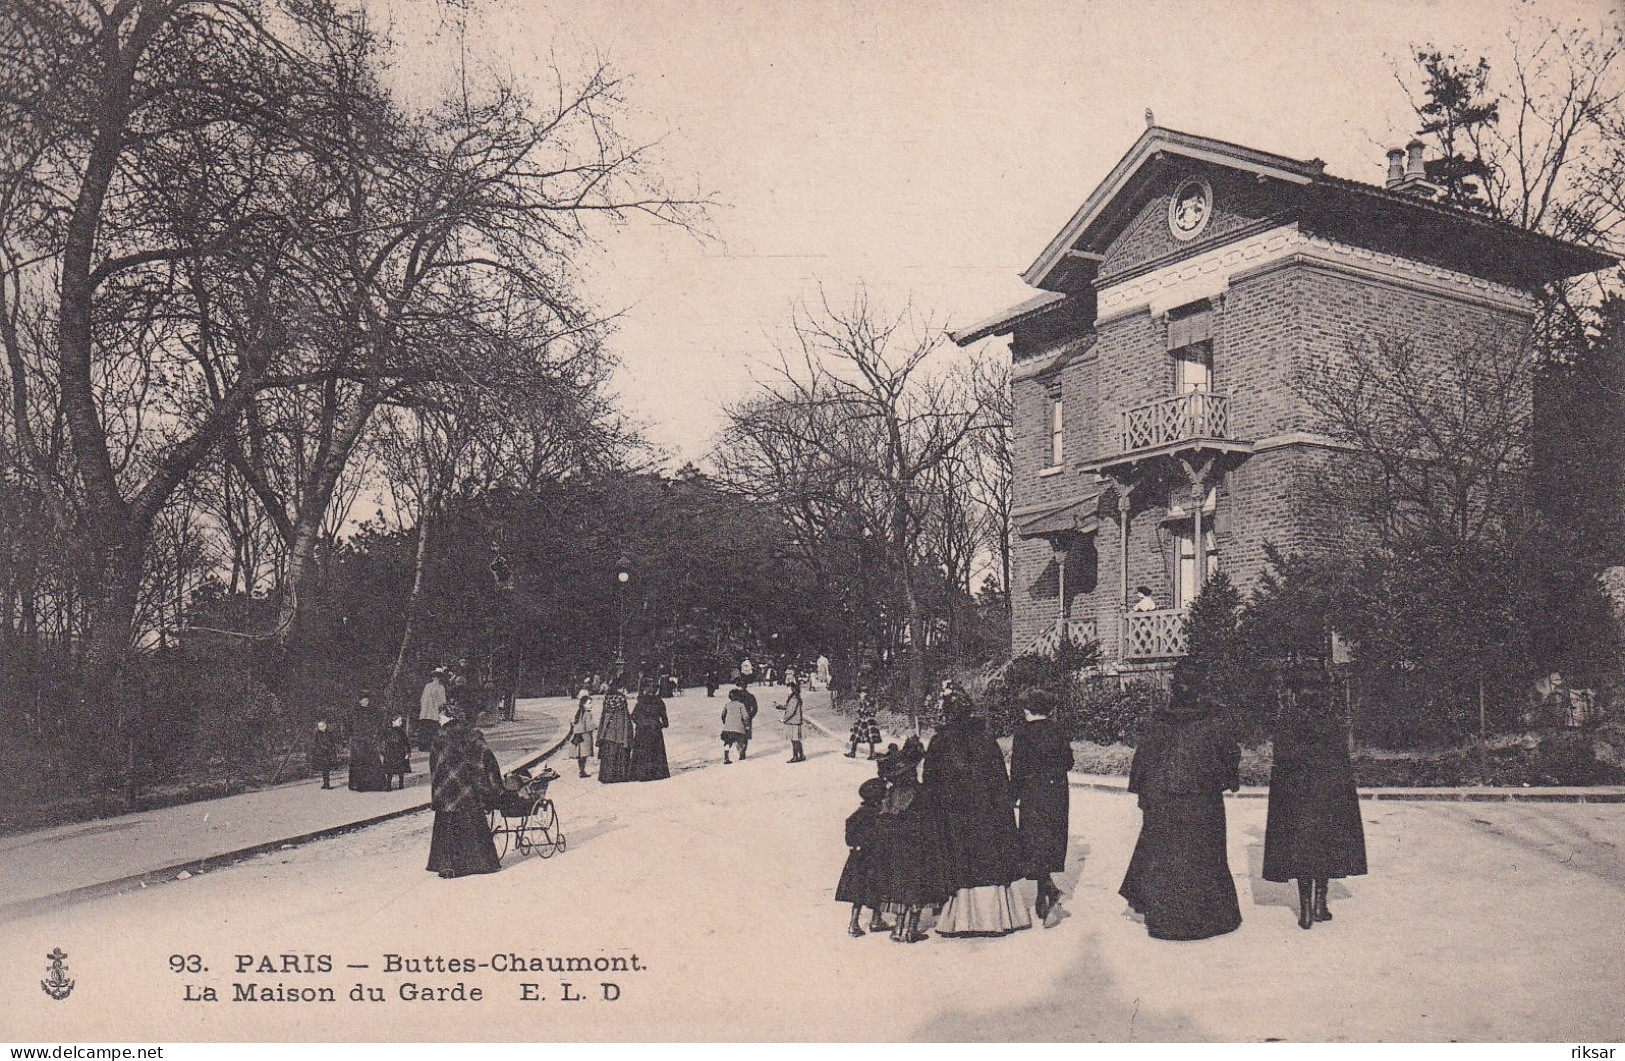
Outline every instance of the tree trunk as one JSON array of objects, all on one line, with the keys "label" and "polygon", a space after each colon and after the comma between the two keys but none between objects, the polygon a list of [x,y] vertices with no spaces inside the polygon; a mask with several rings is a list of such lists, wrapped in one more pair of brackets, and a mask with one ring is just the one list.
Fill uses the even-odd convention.
[{"label": "tree trunk", "polygon": [[402,637],[385,696],[385,703],[395,704],[401,678],[412,643],[421,602],[429,546],[431,517],[429,506],[425,506],[425,511],[420,515],[414,561],[414,576],[410,595],[406,606]]}]

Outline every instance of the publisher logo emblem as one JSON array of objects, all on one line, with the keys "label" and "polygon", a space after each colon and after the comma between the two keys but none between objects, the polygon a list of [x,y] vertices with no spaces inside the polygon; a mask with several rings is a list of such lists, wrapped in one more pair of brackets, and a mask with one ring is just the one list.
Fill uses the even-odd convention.
[{"label": "publisher logo emblem", "polygon": [[47,955],[49,961],[48,978],[41,981],[42,990],[54,1000],[65,1000],[74,988],[75,982],[67,976],[66,954],[58,947]]}]

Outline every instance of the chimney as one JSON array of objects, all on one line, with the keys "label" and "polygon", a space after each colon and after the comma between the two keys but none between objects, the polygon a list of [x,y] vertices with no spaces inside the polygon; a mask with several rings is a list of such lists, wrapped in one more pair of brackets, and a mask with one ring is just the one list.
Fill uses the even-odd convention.
[{"label": "chimney", "polygon": [[1406,145],[1407,157],[1405,177],[1408,179],[1425,180],[1426,178],[1423,156],[1425,144],[1418,139],[1414,139]]},{"label": "chimney", "polygon": [[1391,190],[1404,181],[1405,177],[1405,150],[1401,148],[1394,148],[1387,151],[1388,169],[1386,187]]}]

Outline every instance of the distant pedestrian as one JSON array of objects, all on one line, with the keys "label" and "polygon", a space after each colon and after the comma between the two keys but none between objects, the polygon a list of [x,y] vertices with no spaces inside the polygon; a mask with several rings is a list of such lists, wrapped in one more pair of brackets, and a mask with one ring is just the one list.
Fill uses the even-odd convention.
[{"label": "distant pedestrian", "polygon": [[315,724],[310,747],[309,758],[311,768],[322,773],[322,789],[332,789],[331,772],[337,764],[337,735],[330,725],[326,718],[319,718]]},{"label": "distant pedestrian", "polygon": [[721,715],[721,740],[723,745],[724,763],[731,763],[730,751],[737,747],[741,762],[746,758],[752,727],[752,718],[755,699],[741,686],[730,691]]},{"label": "distant pedestrian", "polygon": [[580,778],[588,778],[587,763],[594,751],[597,723],[592,710],[590,693],[585,688],[578,693],[576,711],[572,721],[569,737],[571,748],[571,756],[576,759]]},{"label": "distant pedestrian", "polygon": [[363,692],[352,709],[349,721],[349,743],[348,786],[351,790],[366,792],[387,790],[389,786],[384,770],[381,745],[382,739],[380,720],[371,703],[370,693]]},{"label": "distant pedestrian", "polygon": [[860,923],[862,911],[866,906],[872,911],[869,931],[882,931],[886,927],[882,921],[876,881],[876,871],[878,860],[879,818],[882,802],[890,787],[885,781],[877,777],[864,781],[859,787],[861,806],[848,817],[845,824],[845,837],[849,853],[835,892],[836,902],[851,904],[848,935],[859,938],[866,933]]},{"label": "distant pedestrian", "polygon": [[1263,878],[1278,883],[1297,878],[1300,928],[1309,930],[1314,922],[1332,920],[1327,899],[1329,879],[1363,875],[1368,871],[1359,800],[1342,722],[1330,698],[1323,690],[1311,688],[1298,693],[1283,713],[1275,735],[1264,848]]},{"label": "distant pedestrian", "polygon": [[825,689],[829,689],[831,678],[830,661],[826,655],[821,654],[816,658],[815,671],[818,685]]},{"label": "distant pedestrian", "polygon": [[420,696],[420,704],[414,734],[420,750],[427,752],[439,727],[439,715],[448,702],[448,695],[444,682],[444,668],[436,668],[424,686]]},{"label": "distant pedestrian", "polygon": [[500,770],[481,733],[454,712],[437,735],[431,753],[431,802],[435,815],[427,870],[446,878],[499,871],[500,865],[485,813],[500,797],[502,786]]},{"label": "distant pedestrian", "polygon": [[1052,719],[1055,697],[1043,689],[1031,689],[1016,702],[1023,718],[1015,723],[1010,762],[1010,781],[1018,812],[1018,833],[1021,843],[1024,875],[1037,882],[1036,915],[1042,923],[1062,895],[1051,874],[1064,872],[1069,838],[1069,789],[1068,774],[1074,763],[1073,751],[1062,730]]},{"label": "distant pedestrian", "polygon": [[666,779],[670,777],[663,731],[669,724],[665,703],[658,693],[654,679],[645,679],[631,716],[634,728],[632,752],[632,776],[635,781],[648,781]]},{"label": "distant pedestrian", "polygon": [[704,674],[705,685],[708,698],[714,697],[720,685],[720,681],[717,672],[717,668],[714,664],[706,667]]},{"label": "distant pedestrian", "polygon": [[598,779],[605,784],[632,781],[631,758],[633,731],[627,699],[618,676],[610,684],[609,691],[605,694],[600,714],[598,733],[599,771]]},{"label": "distant pedestrian", "polygon": [[390,787],[391,779],[398,780],[400,790],[404,788],[404,775],[410,771],[410,740],[407,733],[405,718],[398,714],[392,718],[390,726],[384,733],[382,743],[382,756],[386,790]]},{"label": "distant pedestrian", "polygon": [[743,685],[748,686],[755,676],[755,667],[748,653],[739,664],[739,674]]},{"label": "distant pedestrian", "polygon": [[1132,909],[1143,915],[1149,936],[1161,939],[1192,941],[1235,931],[1242,922],[1235,885],[1227,864],[1224,790],[1239,789],[1239,746],[1214,707],[1195,696],[1180,695],[1178,687],[1168,703],[1156,712],[1132,759],[1128,789],[1138,795],[1144,822],[1120,891]]},{"label": "distant pedestrian", "polygon": [[877,718],[877,710],[866,689],[859,689],[855,709],[855,718],[849,734],[850,747],[846,757],[855,759],[858,745],[863,742],[869,745],[868,760],[877,760],[876,747],[882,739]]},{"label": "distant pedestrian", "polygon": [[801,692],[799,684],[792,684],[787,699],[779,708],[784,714],[783,723],[792,746],[792,757],[787,761],[791,763],[799,763],[807,760],[803,750],[803,730],[805,719]]}]

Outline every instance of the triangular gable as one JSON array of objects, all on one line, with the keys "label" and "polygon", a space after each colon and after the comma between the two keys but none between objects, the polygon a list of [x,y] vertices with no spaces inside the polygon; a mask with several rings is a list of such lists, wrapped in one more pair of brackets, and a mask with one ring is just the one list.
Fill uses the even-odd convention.
[{"label": "triangular gable", "polygon": [[[1097,231],[1123,219],[1113,215],[1113,206],[1131,189],[1144,167],[1162,155],[1175,155],[1297,185],[1311,184],[1322,172],[1324,165],[1320,160],[1300,161],[1217,140],[1153,126],[1147,129],[1022,276],[1029,285],[1050,290],[1059,290],[1061,276],[1067,263],[1099,261]],[[1080,243],[1092,249],[1079,250]]]}]

